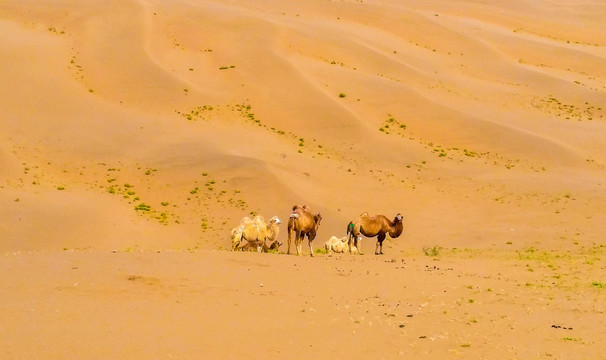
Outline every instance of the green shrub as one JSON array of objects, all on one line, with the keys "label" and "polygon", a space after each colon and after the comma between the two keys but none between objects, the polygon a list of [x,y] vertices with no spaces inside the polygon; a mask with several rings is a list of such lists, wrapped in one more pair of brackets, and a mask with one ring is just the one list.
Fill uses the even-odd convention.
[{"label": "green shrub", "polygon": [[442,248],[438,246],[429,247],[425,246],[427,247],[423,247],[423,251],[426,256],[429,256],[434,257],[439,256],[442,249]]},{"label": "green shrub", "polygon": [[138,211],[144,211],[148,212],[151,211],[151,206],[144,203],[141,203],[135,207],[135,210]]}]

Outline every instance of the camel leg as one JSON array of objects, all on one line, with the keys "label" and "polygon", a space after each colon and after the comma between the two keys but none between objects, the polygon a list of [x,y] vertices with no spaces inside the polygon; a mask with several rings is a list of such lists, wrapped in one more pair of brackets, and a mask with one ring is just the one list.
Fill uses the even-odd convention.
[{"label": "camel leg", "polygon": [[289,229],[288,234],[288,244],[287,255],[290,255],[290,250],[292,235],[293,232],[292,229]]},{"label": "camel leg", "polygon": [[360,234],[357,238],[356,246],[357,248],[358,254],[362,255],[361,246],[362,237]]},{"label": "camel leg", "polygon": [[301,236],[299,242],[300,250],[299,252],[302,256],[303,254],[302,250],[303,246],[303,242],[305,239],[305,234],[301,234]]},{"label": "camel leg", "polygon": [[383,254],[382,249],[382,244],[386,236],[386,234],[381,234],[381,232],[378,236],[376,249],[375,251],[375,255]]},{"label": "camel leg", "polygon": [[346,230],[348,240],[348,244],[347,242],[349,252],[350,254],[352,253],[353,237],[353,228],[354,226],[352,222],[350,222],[347,227],[347,232]]},{"label": "camel leg", "polygon": [[301,250],[300,247],[301,238],[300,237],[300,233],[298,232],[296,232],[295,237],[295,244],[296,252],[297,256],[300,255]]},{"label": "camel leg", "polygon": [[310,253],[310,254],[311,257],[315,256],[313,254],[312,241],[313,241],[312,239],[308,237],[308,241]]}]

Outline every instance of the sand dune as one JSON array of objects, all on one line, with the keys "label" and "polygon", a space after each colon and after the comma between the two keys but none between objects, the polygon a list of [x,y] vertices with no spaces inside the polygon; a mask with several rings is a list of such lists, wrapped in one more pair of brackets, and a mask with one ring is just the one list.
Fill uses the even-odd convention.
[{"label": "sand dune", "polygon": [[[398,357],[456,356],[502,358],[599,357],[604,278],[606,135],[606,10],[599,1],[502,2],[452,1],[228,1],[7,1],[0,3],[0,249],[6,304],[0,313],[5,335],[0,338],[2,358],[62,358],[75,352],[86,358],[192,357],[203,351],[213,357],[260,357]],[[347,223],[363,212],[404,215],[404,234],[386,241],[387,258],[373,257],[374,240],[363,240],[363,256],[318,256],[312,259],[273,255],[228,253],[230,231],[245,215],[279,216],[285,223],[294,204],[307,204],[323,215],[315,248],[333,235],[344,236]],[[44,298],[52,299],[40,316],[20,305],[26,300],[38,303]],[[354,316],[335,315],[336,297],[359,310]],[[82,314],[104,302],[90,325]],[[410,311],[382,312],[384,306],[411,306]],[[107,318],[124,319],[124,330],[116,330]],[[73,283],[88,284],[85,292],[71,294]],[[467,309],[469,297],[483,304],[482,309]],[[276,284],[272,290],[258,292],[259,282]],[[422,249],[440,249],[440,255],[426,257]],[[574,322],[574,331],[550,326]],[[72,268],[83,268],[92,269],[76,278]],[[286,225],[282,225],[279,240],[286,243]],[[467,291],[482,283],[474,299]],[[153,326],[144,326],[149,314],[154,312]],[[135,342],[123,340],[140,333]]]}]

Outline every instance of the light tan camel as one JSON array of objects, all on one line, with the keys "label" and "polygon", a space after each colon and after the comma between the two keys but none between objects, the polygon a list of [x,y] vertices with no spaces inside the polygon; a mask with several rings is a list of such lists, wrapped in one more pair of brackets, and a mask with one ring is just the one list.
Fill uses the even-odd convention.
[{"label": "light tan camel", "polygon": [[[266,246],[266,242],[272,243],[272,246],[279,233],[279,225],[281,224],[281,220],[276,216],[272,217],[268,223],[265,222],[262,216],[257,216],[253,219],[246,217],[242,219],[240,225],[232,230],[232,250],[240,250],[247,245],[247,249],[250,249],[255,243],[259,252]],[[242,243],[245,239],[246,243]]]},{"label": "light tan camel", "polygon": [[361,253],[361,235],[368,237],[373,237],[377,236],[377,242],[375,251],[375,255],[383,254],[382,245],[387,233],[392,238],[396,238],[400,236],[403,230],[403,217],[399,213],[392,222],[383,215],[370,216],[365,212],[359,216],[356,220],[349,223],[347,229],[349,247],[352,252],[352,245],[356,247],[359,253]]},{"label": "light tan camel", "polygon": [[242,241],[242,234],[244,227],[248,224],[252,223],[253,220],[248,217],[243,217],[245,218],[242,218],[239,225],[231,230],[231,236],[232,250],[234,251],[238,249],[239,248]]},{"label": "light tan camel", "polygon": [[295,205],[289,218],[288,227],[288,249],[287,254],[290,254],[291,238],[295,235],[295,245],[298,256],[302,253],[302,242],[305,236],[307,236],[311,256],[313,257],[313,253],[312,242],[315,238],[322,218],[320,213],[314,215],[309,207],[305,205],[301,206]]},{"label": "light tan camel", "polygon": [[330,253],[344,253],[348,251],[349,251],[348,244],[348,238],[346,237],[339,238],[335,236],[333,236],[327,241],[326,241],[324,246],[327,252]]}]

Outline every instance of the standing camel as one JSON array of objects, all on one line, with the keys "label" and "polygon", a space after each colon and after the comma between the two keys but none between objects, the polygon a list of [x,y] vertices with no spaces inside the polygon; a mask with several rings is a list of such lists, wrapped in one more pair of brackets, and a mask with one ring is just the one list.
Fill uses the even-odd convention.
[{"label": "standing camel", "polygon": [[302,242],[305,236],[307,236],[310,250],[310,255],[313,257],[312,241],[315,239],[320,222],[322,218],[320,213],[314,215],[309,207],[305,205],[301,206],[295,205],[289,218],[288,227],[288,249],[287,254],[290,254],[291,239],[294,233],[295,237],[295,245],[298,256],[302,253]]},{"label": "standing camel", "polygon": [[[262,216],[256,216],[253,220],[245,216],[241,221],[240,225],[232,230],[232,250],[241,250],[247,243],[249,250],[255,243],[259,252],[263,246],[268,246],[267,241],[271,245],[276,239],[279,233],[279,225],[281,224],[281,220],[276,216],[271,218],[268,223],[265,222]],[[242,241],[246,239],[246,243]]]},{"label": "standing camel", "polygon": [[373,237],[377,236],[377,242],[375,251],[375,255],[383,254],[382,248],[382,244],[388,233],[391,238],[396,238],[400,236],[403,230],[403,217],[399,213],[392,222],[383,215],[369,216],[367,212],[363,212],[356,220],[349,223],[347,229],[349,249],[351,253],[352,245],[356,246],[359,252],[361,253],[361,235],[368,237]]}]

